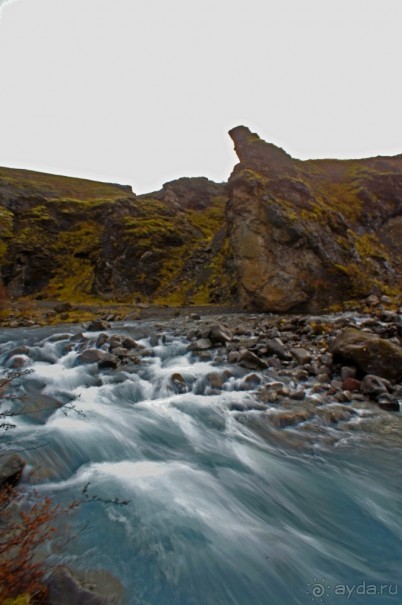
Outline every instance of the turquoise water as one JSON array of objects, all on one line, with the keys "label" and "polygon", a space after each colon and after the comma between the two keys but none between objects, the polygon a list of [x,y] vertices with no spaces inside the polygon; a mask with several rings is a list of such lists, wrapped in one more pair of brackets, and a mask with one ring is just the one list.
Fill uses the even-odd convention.
[{"label": "turquoise water", "polygon": [[[17,395],[25,395],[24,405],[39,401],[43,409],[53,402],[68,405],[54,411],[44,410],[16,418],[18,428],[5,438],[23,445],[29,465],[23,488],[51,495],[56,501],[67,502],[78,497],[89,482],[88,493],[104,500],[81,504],[69,520],[70,532],[77,537],[68,545],[67,559],[71,566],[86,568],[106,568],[124,583],[128,605],[290,605],[314,603],[402,604],[402,565],[401,422],[400,415],[380,416],[382,429],[380,433],[358,413],[352,423],[331,427],[298,426],[291,429],[273,429],[263,411],[235,412],[232,404],[254,401],[254,390],[245,390],[246,371],[195,360],[186,350],[186,342],[168,335],[165,343],[144,338],[140,341],[153,353],[134,371],[110,371],[99,375],[95,365],[77,366],[77,349],[67,351],[68,335],[54,343],[51,330],[3,331],[0,362],[8,366],[7,353],[22,342],[29,343],[26,366],[34,371],[14,385]],[[188,386],[183,393],[172,390],[171,375],[179,371]],[[208,377],[213,372],[223,375],[223,387],[216,391]],[[114,498],[130,501],[125,506],[111,503]]]}]

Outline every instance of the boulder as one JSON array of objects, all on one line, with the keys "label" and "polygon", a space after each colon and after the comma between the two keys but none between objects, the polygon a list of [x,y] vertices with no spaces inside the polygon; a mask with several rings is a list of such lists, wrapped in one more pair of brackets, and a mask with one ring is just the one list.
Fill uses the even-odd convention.
[{"label": "boulder", "polygon": [[376,375],[391,380],[398,381],[402,381],[402,348],[395,344],[379,337],[377,335],[352,328],[346,328],[340,332],[331,345],[331,349],[336,360],[343,362],[356,364],[363,373]]},{"label": "boulder", "polygon": [[17,454],[8,454],[0,457],[0,488],[7,486],[15,486],[19,481],[21,477],[25,464],[24,460]]}]

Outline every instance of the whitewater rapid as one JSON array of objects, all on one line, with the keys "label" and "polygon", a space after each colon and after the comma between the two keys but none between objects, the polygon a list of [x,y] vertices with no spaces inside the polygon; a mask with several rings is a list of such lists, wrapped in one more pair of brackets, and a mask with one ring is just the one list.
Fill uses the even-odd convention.
[{"label": "whitewater rapid", "polygon": [[[0,362],[5,372],[16,356],[30,373],[14,381],[15,407],[31,413],[13,417],[16,428],[4,435],[3,443],[21,451],[28,464],[22,485],[26,491],[35,490],[65,504],[79,497],[85,487],[98,498],[79,506],[69,518],[69,531],[75,536],[63,556],[73,568],[106,568],[124,584],[128,605],[291,605],[314,603],[395,604],[402,602],[401,449],[393,442],[365,437],[352,426],[360,421],[360,410],[347,428],[319,427],[306,426],[292,427],[285,433],[263,423],[265,412],[256,403],[254,373],[241,367],[200,360],[189,351],[186,338],[147,325],[137,326],[114,326],[112,332],[133,334],[145,352],[139,365],[100,371],[95,363],[79,364],[84,341],[70,339],[78,330],[54,328],[4,330],[0,341]],[[327,434],[336,435],[336,446],[328,447]],[[93,343],[99,334],[84,332],[83,337]],[[267,373],[261,373],[261,382],[272,380]],[[298,434],[295,443],[282,436]],[[112,499],[128,501],[125,505],[113,504]],[[373,591],[383,585],[382,595]]]}]

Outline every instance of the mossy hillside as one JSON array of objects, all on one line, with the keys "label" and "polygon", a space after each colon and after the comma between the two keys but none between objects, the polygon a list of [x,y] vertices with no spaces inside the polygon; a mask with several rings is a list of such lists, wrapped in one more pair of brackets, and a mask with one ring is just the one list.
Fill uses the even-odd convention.
[{"label": "mossy hillside", "polygon": [[[125,217],[122,238],[125,243],[132,251],[132,258],[139,261],[148,255],[152,258],[155,287],[150,297],[156,304],[209,304],[222,295],[217,294],[218,290],[228,292],[230,278],[222,278],[223,266],[231,252],[228,246],[228,238],[218,236],[225,227],[225,213],[226,197],[216,196],[208,207],[202,209],[186,208],[174,213],[170,207],[158,200],[141,199],[142,216]],[[132,294],[141,300],[143,296],[144,285],[149,279],[149,262],[138,263],[140,269],[136,275],[136,288]]]},{"label": "mossy hillside", "polygon": [[9,241],[11,240],[13,233],[13,214],[5,208],[0,206],[0,263],[1,263],[7,252]]},{"label": "mossy hillside", "polygon": [[7,194],[11,193],[13,198],[31,196],[43,196],[46,200],[57,199],[71,199],[89,203],[95,200],[106,200],[113,201],[125,195],[130,189],[121,185],[98,182],[86,179],[75,178],[37,172],[28,170],[8,168],[0,168],[0,197],[7,197]]}]

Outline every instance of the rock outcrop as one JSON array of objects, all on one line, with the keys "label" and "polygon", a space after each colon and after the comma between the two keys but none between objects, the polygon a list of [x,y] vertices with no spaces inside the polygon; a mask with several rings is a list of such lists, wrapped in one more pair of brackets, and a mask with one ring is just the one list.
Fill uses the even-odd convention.
[{"label": "rock outcrop", "polygon": [[359,160],[294,160],[283,150],[262,140],[242,125],[230,131],[240,162],[235,168],[229,180],[228,222],[239,279],[241,301],[246,308],[264,311],[317,310],[338,302],[369,294],[372,290],[397,289],[401,282],[402,224],[402,155]]},{"label": "rock outcrop", "polygon": [[160,191],[136,197],[130,187],[5,168],[0,170],[0,277],[10,296],[25,296],[74,302],[98,302],[104,300],[147,302],[176,305],[241,303],[245,309],[276,312],[320,310],[351,299],[397,293],[401,286],[402,220],[402,155],[359,160],[295,160],[282,149],[263,141],[243,125],[230,131],[239,159],[227,184],[217,184],[205,178],[184,178],[165,184]]}]

